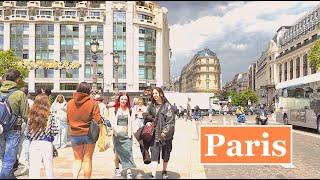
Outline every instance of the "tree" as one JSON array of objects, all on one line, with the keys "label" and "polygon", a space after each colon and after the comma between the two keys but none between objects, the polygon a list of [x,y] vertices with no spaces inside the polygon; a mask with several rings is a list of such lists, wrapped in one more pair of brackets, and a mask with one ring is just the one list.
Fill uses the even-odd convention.
[{"label": "tree", "polygon": [[308,55],[308,60],[312,68],[312,66],[318,67],[316,68],[319,69],[320,65],[320,40],[317,40],[311,49],[309,54]]},{"label": "tree", "polygon": [[253,103],[256,103],[258,101],[258,97],[257,94],[253,91],[248,89],[246,90],[241,92],[240,94],[241,98],[240,97],[241,101],[241,105],[243,106],[246,106],[249,100]]},{"label": "tree", "polygon": [[258,97],[254,91],[248,89],[243,91],[239,93],[238,93],[234,91],[228,93],[228,96],[231,96],[232,100],[232,104],[234,105],[241,106],[247,106],[249,99],[252,103],[256,103],[258,101]]},{"label": "tree", "polygon": [[17,62],[21,61],[16,57],[15,53],[11,50],[8,50],[4,51],[0,51],[0,77],[3,77],[9,68],[10,69],[14,69],[18,70],[21,74],[21,76],[22,82],[21,80],[18,86],[22,88],[24,84],[24,80],[27,76],[29,72],[27,68],[23,66],[22,66]]}]

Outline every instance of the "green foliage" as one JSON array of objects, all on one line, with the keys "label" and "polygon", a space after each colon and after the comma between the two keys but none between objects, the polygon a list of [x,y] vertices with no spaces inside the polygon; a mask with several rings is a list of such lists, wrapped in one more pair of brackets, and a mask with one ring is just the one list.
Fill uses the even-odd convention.
[{"label": "green foliage", "polygon": [[320,67],[320,40],[317,40],[314,45],[311,49],[309,54],[308,55],[308,60],[311,66],[312,65],[313,65],[317,67],[318,70]]},{"label": "green foliage", "polygon": [[252,103],[256,103],[258,101],[258,97],[254,91],[248,89],[239,93],[238,93],[234,91],[228,93],[228,96],[231,96],[232,100],[232,104],[234,105],[241,106],[247,106],[249,99],[251,102]]},{"label": "green foliage", "polygon": [[19,87],[23,87],[24,83],[23,81],[27,76],[29,72],[27,68],[22,66],[18,64],[19,60],[15,55],[15,54],[12,50],[8,50],[6,51],[0,51],[0,77],[3,77],[9,68],[10,69],[15,69],[19,71],[20,71],[21,75],[22,81],[20,81]]}]

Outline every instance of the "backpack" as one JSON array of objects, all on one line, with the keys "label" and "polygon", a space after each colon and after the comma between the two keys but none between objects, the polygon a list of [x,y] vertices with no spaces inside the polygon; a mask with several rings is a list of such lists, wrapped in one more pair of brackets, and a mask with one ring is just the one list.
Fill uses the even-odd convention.
[{"label": "backpack", "polygon": [[11,91],[6,95],[0,95],[0,125],[2,126],[3,130],[3,132],[6,132],[12,129],[16,122],[17,118],[17,116],[16,115],[12,113],[12,110],[8,101],[9,96],[14,92],[16,91],[16,89]]}]

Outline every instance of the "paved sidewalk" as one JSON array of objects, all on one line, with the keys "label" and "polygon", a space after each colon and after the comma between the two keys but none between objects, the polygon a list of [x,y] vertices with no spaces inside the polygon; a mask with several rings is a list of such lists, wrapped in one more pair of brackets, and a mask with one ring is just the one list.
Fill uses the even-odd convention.
[{"label": "paved sidewalk", "polygon": [[[195,122],[186,122],[181,119],[176,119],[176,128],[173,143],[173,149],[171,153],[171,156],[168,167],[168,176],[173,179],[184,178],[190,179],[197,178],[205,178],[205,172],[203,167],[199,163],[199,156],[198,137]],[[109,149],[105,152],[98,152],[96,147],[93,157],[93,163],[92,178],[116,178],[114,175],[114,155],[112,149]],[[58,149],[59,157],[54,159],[54,172],[55,178],[72,178],[72,171],[73,155],[72,148],[70,147],[63,149]],[[137,166],[137,169],[133,170],[133,178],[149,178],[150,171],[148,166],[143,164],[142,158],[139,147],[133,143],[133,152],[134,160]],[[162,160],[161,163],[158,167],[157,178],[161,179],[162,164]],[[126,177],[125,172],[122,172],[122,178]],[[17,177],[23,179],[28,178],[27,176]],[[80,172],[80,178],[83,178],[83,172]],[[42,171],[42,175],[44,175],[44,171]]]}]

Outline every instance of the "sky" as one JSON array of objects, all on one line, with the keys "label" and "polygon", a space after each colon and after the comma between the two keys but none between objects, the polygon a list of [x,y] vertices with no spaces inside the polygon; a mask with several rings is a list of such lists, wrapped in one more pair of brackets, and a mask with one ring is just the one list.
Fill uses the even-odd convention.
[{"label": "sky", "polygon": [[172,50],[171,67],[171,73],[173,77],[179,76],[182,69],[198,51],[202,50],[207,47],[216,53],[220,61],[222,72],[222,84],[231,81],[235,74],[243,72],[247,72],[250,64],[254,63],[265,49],[268,43],[276,33],[279,27],[292,25],[300,18],[315,7],[320,4],[316,1],[237,1],[157,1],[161,6],[168,8],[168,19],[170,30],[170,46]]}]

